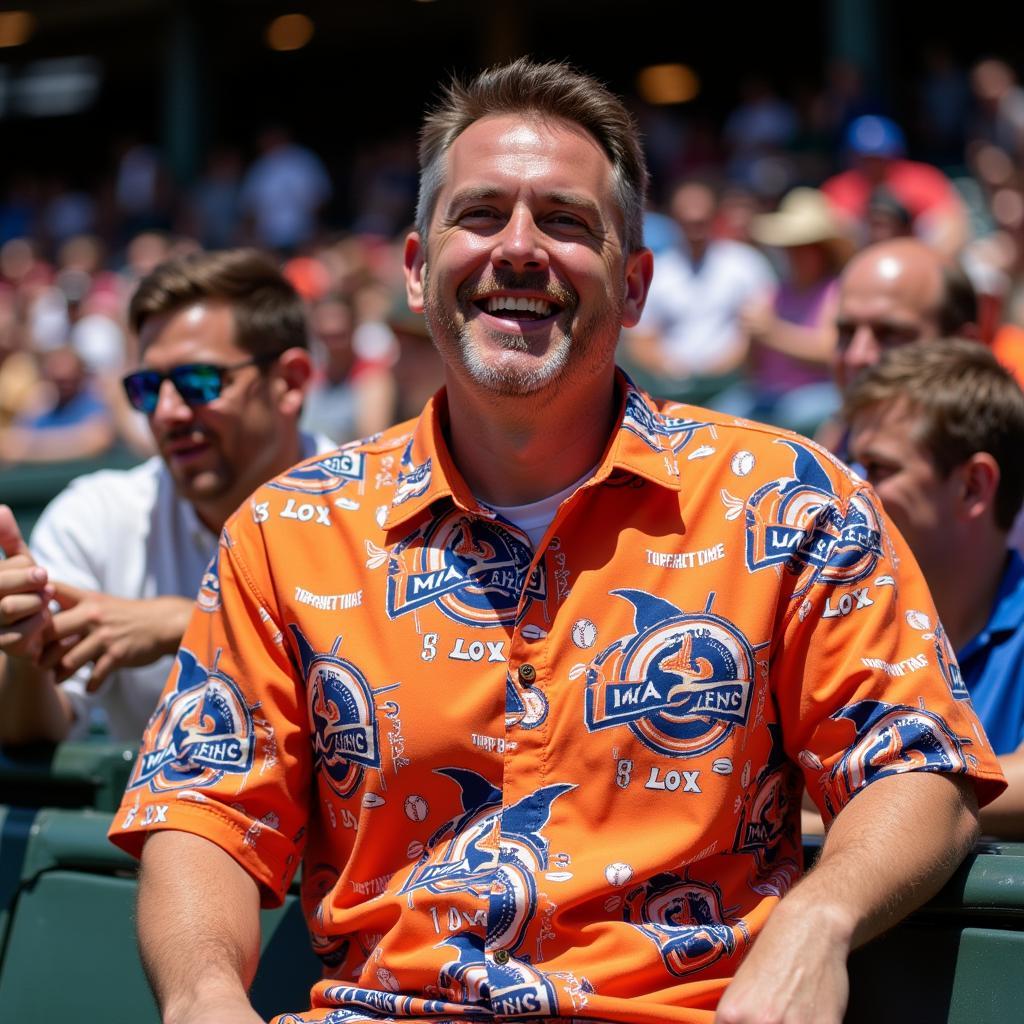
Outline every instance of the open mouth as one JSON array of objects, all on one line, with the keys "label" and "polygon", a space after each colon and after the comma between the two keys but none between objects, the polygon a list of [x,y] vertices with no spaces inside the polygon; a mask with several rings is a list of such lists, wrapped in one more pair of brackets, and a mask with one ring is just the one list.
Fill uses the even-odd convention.
[{"label": "open mouth", "polygon": [[473,305],[486,314],[505,320],[525,323],[545,320],[561,311],[562,306],[546,298],[504,295],[491,295],[474,300]]},{"label": "open mouth", "polygon": [[172,440],[164,444],[164,453],[167,458],[176,462],[188,462],[195,458],[200,457],[207,452],[210,446],[206,439],[200,436],[189,436]]}]

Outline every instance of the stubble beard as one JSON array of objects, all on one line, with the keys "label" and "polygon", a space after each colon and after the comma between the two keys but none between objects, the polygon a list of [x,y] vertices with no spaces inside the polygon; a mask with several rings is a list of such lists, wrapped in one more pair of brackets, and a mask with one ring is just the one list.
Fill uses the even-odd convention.
[{"label": "stubble beard", "polygon": [[[624,301],[622,295],[613,295],[573,332],[571,328],[578,306],[578,297],[566,289],[557,296],[562,310],[553,326],[552,337],[545,356],[531,365],[488,362],[473,339],[473,326],[467,316],[457,312],[470,306],[460,289],[454,309],[445,307],[430,286],[429,276],[424,277],[424,312],[429,332],[444,361],[457,364],[474,384],[499,397],[523,397],[556,390],[561,386],[573,380],[594,375],[603,367],[605,360],[604,349],[610,349],[612,354],[617,343]],[[512,352],[529,353],[529,341],[521,334],[491,330],[486,333],[500,348]],[[505,287],[517,287],[506,281]],[[474,330],[483,330],[478,323]]]}]

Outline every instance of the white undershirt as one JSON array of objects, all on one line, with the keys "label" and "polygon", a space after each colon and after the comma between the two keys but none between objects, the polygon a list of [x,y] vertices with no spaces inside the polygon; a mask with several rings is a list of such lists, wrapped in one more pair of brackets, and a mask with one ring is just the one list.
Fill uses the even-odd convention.
[{"label": "white undershirt", "polygon": [[580,478],[562,490],[550,496],[528,504],[515,506],[500,506],[489,503],[489,507],[523,531],[529,538],[532,546],[536,549],[563,501],[575,492],[577,488],[592,477],[597,468],[595,465]]}]

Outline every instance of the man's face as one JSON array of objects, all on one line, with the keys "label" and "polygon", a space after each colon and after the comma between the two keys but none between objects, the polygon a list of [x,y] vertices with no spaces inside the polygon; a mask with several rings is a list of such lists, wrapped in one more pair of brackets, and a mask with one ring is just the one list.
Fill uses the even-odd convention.
[{"label": "man's face", "polygon": [[672,213],[691,247],[702,247],[709,241],[716,211],[716,203],[715,196],[709,188],[700,184],[688,184],[680,188],[673,198],[671,206]]},{"label": "man's face", "polygon": [[504,115],[482,118],[464,131],[449,148],[446,181],[437,198],[427,242],[412,234],[406,245],[406,262],[410,307],[424,311],[431,334],[445,362],[448,375],[474,389],[500,395],[528,395],[610,369],[620,328],[637,323],[649,279],[650,253],[623,255],[621,213],[613,197],[611,164],[597,143],[582,130],[563,122]]},{"label": "man's face", "polygon": [[[285,416],[278,405],[282,384],[272,370],[250,365],[226,373],[221,395],[206,405],[189,407],[168,379],[162,382],[157,405],[148,418],[160,453],[169,468],[179,492],[195,505],[208,522],[223,518],[257,486],[279,470],[283,451],[295,441],[295,421]],[[225,367],[247,361],[252,355],[236,343],[233,311],[227,303],[209,301],[196,304],[146,322],[141,330],[142,367],[165,372],[188,363],[207,363]]]},{"label": "man's face", "polygon": [[935,340],[939,335],[938,313],[942,284],[940,270],[929,258],[918,259],[913,255],[881,255],[876,257],[866,252],[848,268],[841,285],[837,318],[837,354],[836,375],[840,390],[845,391],[862,371],[878,362],[887,349],[921,339]]},{"label": "man's face", "polygon": [[927,449],[918,442],[919,416],[904,400],[872,406],[854,416],[851,428],[849,447],[851,459],[861,465],[869,482],[873,485],[885,509],[911,548],[926,577],[949,559],[952,529],[955,524],[956,497],[961,484],[956,470],[944,479]]}]

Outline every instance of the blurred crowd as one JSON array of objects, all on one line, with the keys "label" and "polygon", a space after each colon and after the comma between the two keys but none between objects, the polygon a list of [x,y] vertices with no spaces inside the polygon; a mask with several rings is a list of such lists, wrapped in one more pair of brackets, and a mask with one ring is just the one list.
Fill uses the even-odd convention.
[{"label": "blurred crowd", "polygon": [[[965,272],[978,295],[980,336],[1015,373],[1024,367],[1024,93],[1010,64],[988,58],[967,69],[936,48],[918,85],[916,108],[899,119],[870,95],[855,67],[837,62],[820,91],[787,97],[761,77],[740,82],[738,105],[719,122],[681,108],[635,107],[646,141],[653,185],[645,235],[656,256],[655,280],[645,318],[622,339],[621,361],[653,393],[690,400],[813,434],[837,411],[841,400],[833,382],[837,278],[847,260],[868,243],[908,234],[920,238]],[[304,427],[343,443],[415,414],[442,379],[422,320],[407,311],[401,277],[401,245],[415,205],[415,148],[413,138],[366,147],[344,171],[354,213],[338,222],[337,173],[279,124],[263,130],[251,161],[229,146],[211,150],[202,176],[188,189],[175,183],[155,146],[126,141],[108,182],[93,191],[76,189],[55,172],[46,182],[14,177],[0,196],[0,465],[101,457],[117,445],[141,456],[153,451],[145,419],[125,402],[119,379],[138,364],[135,343],[125,326],[125,305],[138,280],[164,258],[194,249],[253,244],[273,252],[307,305],[317,378],[307,397]]]}]

